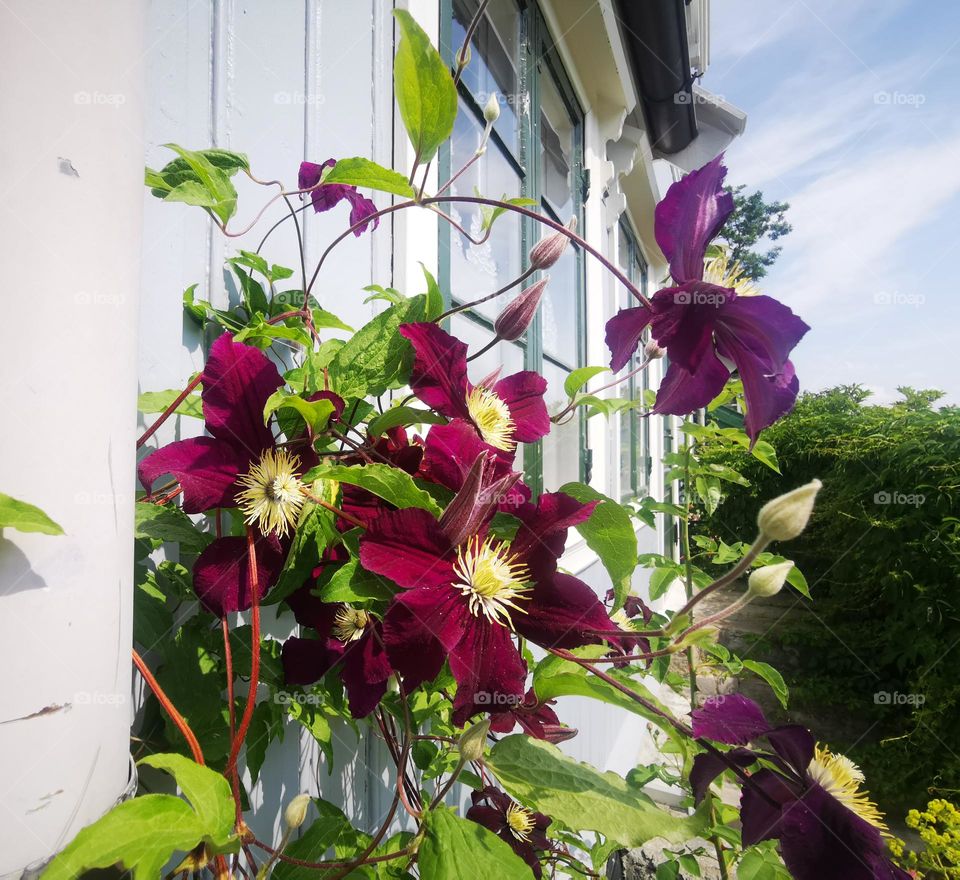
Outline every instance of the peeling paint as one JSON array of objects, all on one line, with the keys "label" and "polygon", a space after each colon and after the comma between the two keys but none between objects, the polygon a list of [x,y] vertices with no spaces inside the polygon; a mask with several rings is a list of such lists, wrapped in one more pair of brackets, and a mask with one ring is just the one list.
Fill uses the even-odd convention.
[{"label": "peeling paint", "polygon": [[58,168],[59,172],[65,175],[79,178],[80,175],[73,165],[70,158],[58,157]]},{"label": "peeling paint", "polygon": [[0,724],[6,724],[33,719],[44,716],[63,711],[69,711],[72,707],[72,703],[66,703],[62,704],[52,704],[27,715],[2,721]]}]

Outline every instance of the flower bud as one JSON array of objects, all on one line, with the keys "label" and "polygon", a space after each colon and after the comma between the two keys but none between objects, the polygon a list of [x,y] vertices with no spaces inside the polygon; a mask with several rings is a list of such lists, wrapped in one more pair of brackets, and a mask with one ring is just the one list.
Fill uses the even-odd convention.
[{"label": "flower bud", "polygon": [[496,320],[495,329],[498,338],[507,341],[515,341],[526,331],[535,314],[549,277],[545,277],[522,291],[512,302],[507,305]]},{"label": "flower bud", "polygon": [[665,356],[666,350],[660,347],[655,340],[651,339],[644,347],[644,351],[645,357],[649,360],[653,360],[661,358]]},{"label": "flower bud", "polygon": [[496,122],[500,115],[500,107],[497,92],[492,92],[484,107],[483,112],[484,118],[487,123],[491,125]]},{"label": "flower bud", "polygon": [[284,820],[287,826],[291,829],[297,829],[302,825],[305,820],[307,811],[311,801],[311,797],[307,794],[298,794],[287,806],[284,813]]},{"label": "flower bud", "polygon": [[762,567],[753,571],[748,578],[748,593],[754,598],[767,598],[779,593],[795,563],[791,561],[786,561],[782,563]]},{"label": "flower bud", "polygon": [[[539,241],[530,251],[529,260],[531,267],[537,270],[549,269],[559,260],[568,246],[570,239],[562,233],[557,232]],[[576,217],[570,219],[567,227],[571,232],[576,230]]]},{"label": "flower bud", "polygon": [[458,749],[463,763],[483,759],[485,745],[490,726],[490,719],[486,718],[467,729],[460,737],[458,741]]},{"label": "flower bud", "polygon": [[761,534],[770,540],[777,541],[791,540],[801,534],[805,528],[812,512],[816,496],[823,483],[816,479],[809,483],[770,501],[760,509],[757,521]]}]

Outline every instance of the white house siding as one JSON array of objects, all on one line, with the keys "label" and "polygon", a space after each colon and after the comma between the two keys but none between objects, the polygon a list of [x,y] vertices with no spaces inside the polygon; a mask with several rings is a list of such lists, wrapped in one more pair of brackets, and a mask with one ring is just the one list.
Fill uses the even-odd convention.
[{"label": "white house siding", "polygon": [[[258,178],[294,181],[300,161],[365,154],[384,164],[407,167],[412,156],[392,106],[393,22],[387,0],[219,0],[151,0],[148,5],[146,159],[153,167],[167,161],[166,141],[196,148],[212,145],[246,152]],[[608,1],[542,3],[568,69],[586,113],[585,160],[593,179],[586,211],[586,234],[616,262],[616,223],[629,207],[654,279],[665,275],[663,260],[653,243],[650,220],[658,192],[643,131],[623,127],[635,101]],[[198,296],[223,306],[231,295],[223,279],[223,258],[236,248],[254,249],[264,231],[284,213],[275,205],[249,235],[226,241],[196,209],[162,203],[146,195],[139,377],[141,391],[180,387],[203,363],[202,340],[180,312],[181,292],[199,281]],[[338,730],[337,763],[331,778],[307,739],[290,736],[272,751],[255,795],[254,829],[264,838],[276,831],[279,807],[302,788],[344,805],[363,827],[375,824],[388,801],[387,765],[376,739],[365,735],[360,754],[352,731]],[[390,282],[409,294],[423,290],[418,260],[436,266],[436,219],[427,212],[409,212],[382,223],[379,231],[343,243],[335,260],[325,266],[316,291],[321,303],[356,327],[372,316],[375,305],[362,305],[364,285]],[[649,737],[641,719],[586,700],[565,697],[558,707],[563,720],[581,731],[566,747],[571,753],[600,767],[624,772],[636,764]],[[602,325],[614,313],[619,296],[609,275],[587,260],[588,364],[607,361]],[[588,422],[596,488],[616,498],[620,482],[617,426],[597,418]],[[345,227],[344,211],[304,216],[309,271],[324,244]],[[602,568],[574,535],[564,564],[603,594],[610,584]],[[242,229],[271,190],[240,181],[240,211],[230,225]],[[268,255],[273,262],[299,267],[290,228],[272,238]],[[429,32],[438,34],[438,0],[411,0],[410,8]],[[186,418],[163,426],[150,447],[198,430],[198,423]],[[661,538],[650,529],[640,529],[641,552],[661,550]],[[287,618],[267,624],[267,631],[282,637],[288,629]],[[659,430],[651,430],[653,461],[659,459]],[[657,464],[651,482],[656,492],[663,482]],[[647,576],[640,570],[634,579],[641,594]]]}]

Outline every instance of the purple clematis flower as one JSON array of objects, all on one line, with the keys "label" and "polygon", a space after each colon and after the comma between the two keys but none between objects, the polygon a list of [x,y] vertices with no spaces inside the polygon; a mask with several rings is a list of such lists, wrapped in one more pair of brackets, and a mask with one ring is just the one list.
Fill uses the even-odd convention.
[{"label": "purple clematis flower", "polygon": [[[299,189],[306,190],[315,187],[309,194],[316,212],[321,213],[331,209],[344,199],[348,201],[351,207],[349,222],[353,226],[372,216],[374,230],[379,225],[379,218],[374,216],[377,212],[375,204],[369,199],[359,194],[356,187],[352,185],[332,183],[318,186],[325,170],[336,166],[336,160],[330,158],[320,165],[305,161],[301,163],[298,178]],[[354,235],[358,237],[370,226],[368,222],[354,230]]]},{"label": "purple clematis flower", "polygon": [[487,786],[481,790],[471,792],[472,806],[466,811],[466,817],[494,832],[512,848],[514,852],[528,864],[537,880],[543,875],[538,853],[551,850],[551,844],[546,835],[546,830],[553,821],[546,815],[529,810],[513,800],[504,791],[492,786]]},{"label": "purple clematis flower", "polygon": [[507,711],[491,715],[490,732],[508,734],[518,725],[524,733],[534,738],[556,743],[571,739],[577,735],[579,730],[562,725],[552,706],[556,701],[540,701],[533,688],[528,691],[522,701],[510,707]]},{"label": "purple clematis flower", "polygon": [[[254,524],[270,540],[257,542],[257,564],[259,588],[262,594],[274,582],[285,557],[282,542],[297,519],[304,500],[299,479],[302,469],[301,458],[276,445],[271,429],[264,424],[263,411],[268,397],[284,383],[273,363],[257,348],[234,342],[231,334],[223,334],[213,343],[202,377],[202,403],[206,429],[210,435],[170,443],[145,457],[138,465],[139,480],[148,491],[162,474],[172,474],[181,486],[184,512],[198,513],[217,508],[241,507],[248,524]],[[247,609],[251,603],[246,542],[241,538],[229,537],[215,540],[200,555],[194,570],[194,587],[207,609],[217,614]]]},{"label": "purple clematis flower", "polygon": [[788,355],[810,328],[787,307],[768,296],[740,296],[730,278],[705,278],[704,258],[707,247],[734,208],[733,196],[722,189],[726,170],[721,156],[672,185],[655,211],[655,231],[658,244],[668,260],[675,285],[656,292],[649,305],[622,310],[606,324],[606,340],[612,354],[611,367],[616,372],[627,364],[648,325],[657,344],[666,350],[671,362],[657,396],[653,412],[684,415],[708,404],[723,388],[730,374],[728,363],[733,363],[743,382],[747,408],[744,427],[754,442],[761,431],[792,409],[800,386]]},{"label": "purple clematis flower", "polygon": [[[403,590],[395,597],[384,618],[384,636],[390,660],[412,688],[436,677],[447,658],[458,685],[453,718],[459,725],[478,712],[498,711],[522,701],[527,668],[513,640],[515,632],[542,646],[570,648],[598,641],[588,632],[612,627],[603,606],[589,587],[574,577],[556,571],[568,528],[586,520],[594,504],[585,505],[562,493],[542,495],[537,505],[526,504],[516,512],[522,523],[511,543],[490,533],[488,523],[473,520],[458,501],[462,496],[482,497],[472,477],[451,504],[459,515],[439,520],[425,510],[412,508],[382,513],[360,539],[360,560],[365,570],[388,577]],[[488,518],[494,510],[488,498],[484,503]],[[464,533],[464,522],[470,522],[471,531]]]},{"label": "purple clematis flower", "polygon": [[[767,839],[777,839],[784,862],[796,880],[908,880],[909,875],[889,862],[883,836],[887,832],[881,814],[860,787],[865,777],[851,760],[817,745],[809,731],[800,725],[769,726],[759,706],[741,695],[710,698],[703,707],[693,712],[693,734],[739,747],[725,753],[728,759],[745,768],[762,758],[771,764],[750,774],[751,782],[742,788],[741,809],[743,846],[749,846]],[[705,796],[713,780],[728,767],[713,752],[696,756],[690,777],[697,802]],[[767,740],[769,751],[755,751],[742,747],[761,736]]]},{"label": "purple clematis flower", "polygon": [[366,717],[374,710],[386,692],[389,679],[393,671],[384,647],[381,622],[369,612],[341,603],[326,603],[311,593],[312,585],[307,585],[286,599],[300,625],[314,629],[319,638],[290,637],[283,644],[282,655],[285,680],[288,684],[306,685],[314,683],[336,666],[346,688],[351,715],[356,718]]},{"label": "purple clematis flower", "polygon": [[462,419],[471,424],[485,443],[499,450],[513,452],[517,442],[532,442],[546,435],[550,429],[550,422],[543,396],[546,389],[546,379],[533,371],[522,371],[495,382],[472,385],[467,376],[467,345],[447,333],[434,323],[402,324],[398,331],[411,342],[415,355],[410,384],[413,391],[422,401],[440,413],[453,419]]}]

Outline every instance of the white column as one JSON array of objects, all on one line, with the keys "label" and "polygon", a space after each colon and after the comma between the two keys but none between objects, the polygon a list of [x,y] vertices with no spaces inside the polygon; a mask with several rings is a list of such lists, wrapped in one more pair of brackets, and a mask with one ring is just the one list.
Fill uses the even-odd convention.
[{"label": "white column", "polygon": [[66,535],[53,537],[3,530],[0,543],[0,878],[21,877],[62,847],[82,828],[106,812],[127,788],[129,766],[134,458],[136,419],[136,329],[142,206],[142,62],[145,51],[143,4],[123,0],[65,3],[52,0],[6,0],[0,7],[0,113],[5,133],[0,146],[0,236],[6,257],[0,343],[0,410],[4,424],[0,491],[38,505],[63,527]]}]

